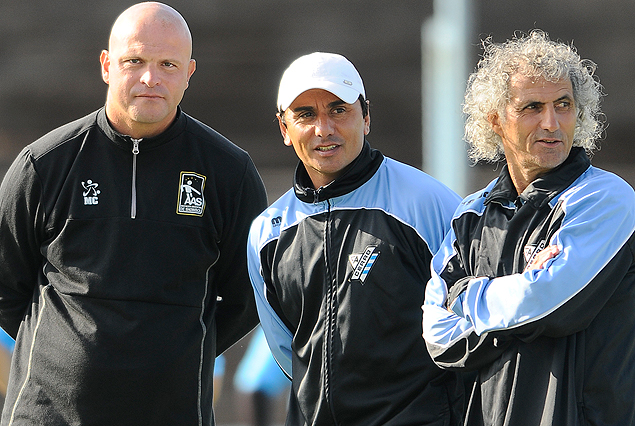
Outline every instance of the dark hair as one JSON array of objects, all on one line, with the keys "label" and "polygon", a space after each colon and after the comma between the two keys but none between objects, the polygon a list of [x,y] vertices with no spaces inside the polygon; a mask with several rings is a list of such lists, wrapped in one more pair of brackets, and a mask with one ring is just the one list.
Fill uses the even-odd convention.
[{"label": "dark hair", "polygon": [[370,102],[369,100],[365,100],[361,93],[358,99],[360,101],[362,110],[362,115],[364,119],[369,113],[370,106]]}]

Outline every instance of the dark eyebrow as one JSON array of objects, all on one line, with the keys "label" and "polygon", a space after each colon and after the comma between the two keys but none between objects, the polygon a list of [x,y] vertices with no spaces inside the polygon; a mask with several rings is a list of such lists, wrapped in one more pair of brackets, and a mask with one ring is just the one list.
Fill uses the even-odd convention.
[{"label": "dark eyebrow", "polygon": [[345,101],[341,100],[336,100],[338,101],[334,101],[328,104],[329,109],[330,108],[338,106],[345,104],[348,104]]},{"label": "dark eyebrow", "polygon": [[[292,110],[294,113],[299,112],[303,112],[308,111],[310,112],[314,110],[314,108],[310,106],[300,106]],[[344,101],[339,99],[337,100],[332,102],[328,104],[328,107],[331,108],[346,104],[348,104]]]},{"label": "dark eyebrow", "polygon": [[[335,101],[334,101],[329,104],[328,105],[329,109],[340,105],[344,105],[347,103],[340,99],[339,99]],[[296,111],[313,111],[313,107],[309,106],[300,106],[298,107],[293,109],[294,113]]]},{"label": "dark eyebrow", "polygon": [[559,102],[563,100],[567,100],[572,101],[574,100],[571,96],[567,94],[568,95],[564,95],[554,101],[555,103]]},{"label": "dark eyebrow", "polygon": [[[537,106],[546,104],[546,102],[534,101],[529,101],[524,104],[522,104],[522,108],[524,108],[530,106]],[[564,95],[557,99],[553,101],[553,103],[557,103],[562,101],[565,100],[569,101],[573,101],[573,99],[570,95],[566,94],[568,95]]]},{"label": "dark eyebrow", "polygon": [[305,112],[311,112],[315,109],[313,107],[307,106],[302,106],[292,109],[293,114],[294,113]]}]

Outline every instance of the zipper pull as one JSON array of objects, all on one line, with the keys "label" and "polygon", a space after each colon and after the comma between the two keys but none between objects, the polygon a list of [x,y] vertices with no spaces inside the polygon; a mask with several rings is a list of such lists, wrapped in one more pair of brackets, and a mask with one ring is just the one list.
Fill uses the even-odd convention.
[{"label": "zipper pull", "polygon": [[139,154],[139,145],[142,139],[135,139],[131,138],[132,143],[133,141],[133,146],[132,153],[136,155],[137,154]]}]

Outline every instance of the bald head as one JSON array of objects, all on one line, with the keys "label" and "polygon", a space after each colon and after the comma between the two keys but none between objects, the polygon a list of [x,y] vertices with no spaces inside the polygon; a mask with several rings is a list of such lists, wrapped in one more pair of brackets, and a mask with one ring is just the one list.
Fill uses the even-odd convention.
[{"label": "bald head", "polygon": [[120,14],[113,25],[109,40],[109,50],[112,51],[114,47],[121,43],[126,44],[126,40],[132,35],[136,35],[148,31],[156,31],[157,27],[170,32],[181,39],[184,44],[189,47],[189,55],[191,58],[192,44],[192,37],[187,23],[180,13],[171,7],[162,3],[156,2],[144,2],[133,5]]},{"label": "bald head", "polygon": [[143,2],[130,7],[119,16],[112,27],[109,43],[109,49],[101,52],[102,79],[109,85],[106,103],[106,114],[114,128],[121,133],[137,138],[152,137],[164,131],[173,121],[176,116],[179,104],[189,84],[189,80],[196,67],[195,61],[191,58],[192,50],[192,41],[190,31],[183,17],[174,9],[164,4],[155,2]]}]

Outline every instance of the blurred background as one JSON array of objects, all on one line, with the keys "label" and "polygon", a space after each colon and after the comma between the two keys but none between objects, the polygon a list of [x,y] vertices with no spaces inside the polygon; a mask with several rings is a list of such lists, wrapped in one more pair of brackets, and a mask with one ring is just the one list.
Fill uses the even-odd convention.
[{"label": "blurred background", "polygon": [[[341,53],[353,62],[362,76],[371,105],[371,145],[389,156],[422,169],[450,185],[463,196],[480,188],[497,175],[501,166],[482,164],[469,166],[462,141],[460,103],[468,73],[473,70],[481,54],[480,41],[489,36],[501,43],[515,32],[541,28],[554,39],[573,43],[582,57],[598,63],[597,73],[604,88],[603,108],[608,126],[593,164],[614,172],[635,185],[635,150],[631,145],[632,100],[635,96],[633,77],[635,66],[635,2],[628,0],[535,0],[530,2],[513,0],[268,0],[167,0],[189,23],[194,43],[193,55],[198,65],[181,106],[186,112],[215,128],[251,154],[267,186],[270,203],[291,186],[292,172],[297,160],[292,149],[283,145],[275,118],[276,89],[283,71],[298,56],[320,50]],[[31,0],[27,1],[3,0],[0,4],[0,177],[22,147],[58,126],[85,115],[103,105],[107,88],[100,77],[99,52],[106,48],[110,27],[119,14],[136,1],[120,0]],[[216,405],[218,425],[253,424],[249,397],[236,389],[233,377],[250,341],[251,335],[226,352],[222,389]],[[285,396],[275,397],[271,422],[283,424]]]}]

